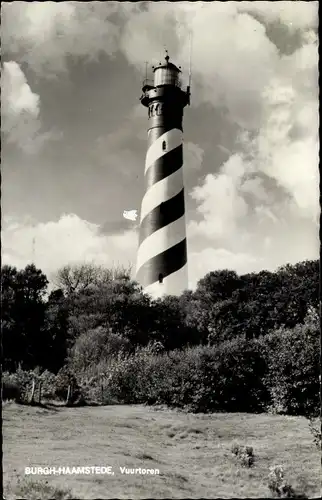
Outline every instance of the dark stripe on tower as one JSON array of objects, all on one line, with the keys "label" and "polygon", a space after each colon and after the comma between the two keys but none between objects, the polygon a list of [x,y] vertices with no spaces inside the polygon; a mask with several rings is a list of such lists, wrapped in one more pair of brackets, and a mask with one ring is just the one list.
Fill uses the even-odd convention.
[{"label": "dark stripe on tower", "polygon": [[170,151],[165,153],[161,157],[154,161],[148,169],[145,174],[145,180],[146,190],[153,186],[157,182],[167,177],[175,172],[182,167],[183,163],[183,148],[181,143],[180,145]]},{"label": "dark stripe on tower", "polygon": [[145,287],[158,281],[161,273],[163,278],[164,278],[181,269],[187,262],[187,243],[185,237],[182,241],[161,253],[150,259],[142,265],[138,271],[136,278],[144,288]]},{"label": "dark stripe on tower", "polygon": [[166,201],[162,203],[150,211],[144,218],[141,223],[140,228],[140,237],[139,244],[141,244],[147,237],[151,235],[156,231],[162,228],[175,221],[184,215],[185,211],[184,200],[184,188],[178,194]]}]

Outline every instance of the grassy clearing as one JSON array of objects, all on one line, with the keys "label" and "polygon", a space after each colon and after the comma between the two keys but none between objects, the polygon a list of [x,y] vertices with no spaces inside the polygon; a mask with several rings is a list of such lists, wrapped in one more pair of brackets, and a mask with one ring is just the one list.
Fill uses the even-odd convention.
[{"label": "grassy clearing", "polygon": [[[269,467],[273,465],[283,465],[290,483],[294,488],[299,487],[311,498],[320,496],[320,455],[313,443],[307,422],[304,418],[267,415],[229,414],[195,415],[162,409],[158,410],[141,406],[117,406],[76,408],[56,407],[41,408],[22,406],[11,403],[3,406],[3,461],[5,498],[52,498],[63,500],[69,498],[89,499],[100,498],[215,498],[249,498],[270,497],[268,486]],[[114,475],[33,476],[29,479],[24,479],[24,467],[29,466],[91,466],[113,466]],[[242,468],[231,452],[231,447],[234,442],[253,447],[256,459],[254,467]],[[146,468],[159,468],[160,476],[122,475],[119,467]]]}]

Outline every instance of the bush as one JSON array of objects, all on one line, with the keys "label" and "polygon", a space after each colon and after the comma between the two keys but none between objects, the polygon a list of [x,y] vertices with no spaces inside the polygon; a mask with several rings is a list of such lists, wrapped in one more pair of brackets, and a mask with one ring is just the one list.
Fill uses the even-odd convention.
[{"label": "bush", "polygon": [[231,448],[232,454],[237,457],[238,460],[243,467],[251,467],[254,465],[255,459],[253,451],[253,447],[249,446],[242,446],[237,443],[234,443]]},{"label": "bush", "polygon": [[172,351],[171,353],[155,354],[153,352],[154,348],[149,347],[137,349],[134,355],[119,355],[110,366],[108,380],[108,390],[111,397],[116,398],[119,402],[124,403],[166,404],[170,406],[175,406],[182,407],[189,403],[191,399],[191,394],[197,381],[195,377],[196,367],[196,360],[192,349],[183,352],[177,351]]},{"label": "bush", "polygon": [[81,334],[76,340],[74,345],[71,350],[69,357],[69,364],[73,369],[74,372],[78,372],[85,371],[90,366],[96,365],[102,361],[114,356],[121,351],[128,352],[131,348],[131,342],[117,333],[115,333],[110,329],[98,327]]},{"label": "bush", "polygon": [[21,389],[19,385],[16,381],[10,379],[7,374],[3,373],[2,390],[2,400],[12,400],[18,403],[19,402],[21,401]]},{"label": "bush", "polygon": [[[312,311],[307,317],[304,325],[299,325],[291,330],[279,330],[257,340],[247,340],[240,336],[232,340],[223,342],[216,346],[199,346],[165,352],[161,343],[151,343],[144,347],[137,348],[135,352],[130,354],[120,347],[122,343],[115,342],[116,348],[111,352],[111,345],[104,347],[103,338],[112,338],[106,336],[106,331],[100,330],[101,337],[89,353],[89,357],[92,361],[86,365],[86,350],[82,351],[84,359],[78,366],[87,367],[81,371],[75,370],[75,358],[71,359],[69,376],[60,373],[56,381],[56,394],[62,398],[66,399],[68,386],[71,382],[83,396],[93,401],[132,404],[136,403],[159,404],[182,408],[195,412],[260,412],[268,410],[280,413],[314,415],[319,407],[319,331],[318,318]],[[106,350],[100,352],[98,346]]]},{"label": "bush", "polygon": [[39,369],[27,371],[18,368],[15,373],[11,373],[3,372],[3,391],[2,395],[3,399],[13,399],[17,402],[30,402],[31,393],[33,385],[33,381],[35,381],[35,389],[34,398],[38,401],[40,385],[41,387],[41,398],[48,399],[56,399],[56,376],[47,370],[41,373]]},{"label": "bush", "polygon": [[288,482],[285,477],[284,470],[282,466],[279,465],[270,467],[270,472],[268,478],[268,487],[273,497],[278,498],[308,498],[307,494],[303,491],[296,491]]},{"label": "bush", "polygon": [[108,387],[111,396],[122,403],[166,404],[170,406],[185,408],[195,412],[220,411],[260,411],[265,407],[267,394],[266,390],[261,381],[263,366],[256,344],[237,339],[226,343],[217,348],[200,346],[183,350],[160,354],[154,354],[150,347],[138,349],[134,355],[120,356],[112,363],[109,370]]},{"label": "bush", "polygon": [[201,384],[201,374],[198,364],[198,349],[189,348],[184,351],[172,351],[167,354],[150,356],[146,376],[149,380],[146,386],[149,404],[166,404],[171,407],[175,407],[193,409],[192,398],[193,394],[198,391]]},{"label": "bush", "polygon": [[[3,380],[3,399],[10,399],[5,396],[12,394],[13,396],[15,391],[18,398],[12,398],[18,402],[25,402],[29,401],[33,382],[33,380],[37,378],[38,374],[38,371],[25,371],[18,367],[17,372],[13,373],[4,372],[2,376]],[[19,396],[17,395],[19,390]]]},{"label": "bush", "polygon": [[266,375],[264,381],[269,391],[271,400],[268,410],[277,413],[286,413],[292,415],[315,415],[320,406],[319,392],[320,348],[319,322],[316,316],[310,314],[303,325],[298,325],[290,331],[281,329],[262,338],[258,342],[261,347],[267,368]]},{"label": "bush", "polygon": [[267,402],[268,394],[262,380],[265,373],[265,366],[257,343],[240,338],[230,341],[224,342],[217,347],[206,347],[201,350],[199,360],[202,376],[202,386],[194,396],[195,410],[200,411],[257,412],[263,411]]},{"label": "bush", "polygon": [[72,372],[68,366],[63,366],[59,371],[56,377],[55,384],[55,395],[58,399],[63,400],[67,400],[68,390],[70,386],[72,390],[70,398],[70,402],[73,403],[83,401],[83,395],[80,387],[77,381],[76,377]]},{"label": "bush", "polygon": [[44,370],[39,377],[39,382],[41,382],[41,394],[42,398],[49,400],[54,400],[55,398],[56,384],[56,375],[55,375],[47,370]]}]

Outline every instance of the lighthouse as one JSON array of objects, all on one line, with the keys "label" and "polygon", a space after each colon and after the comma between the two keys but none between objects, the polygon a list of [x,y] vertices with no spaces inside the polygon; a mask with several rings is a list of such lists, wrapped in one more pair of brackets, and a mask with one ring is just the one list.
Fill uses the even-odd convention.
[{"label": "lighthouse", "polygon": [[165,62],[153,68],[153,81],[145,80],[143,84],[141,100],[142,105],[146,107],[148,112],[148,144],[145,162],[144,180],[145,184],[145,192],[141,205],[139,246],[137,256],[137,270],[136,279],[142,286],[145,292],[156,298],[166,295],[179,295],[188,287],[187,252],[183,167],[183,129],[182,124],[184,107],[190,103],[190,86],[183,90],[180,78],[181,70],[170,61],[166,51]]}]

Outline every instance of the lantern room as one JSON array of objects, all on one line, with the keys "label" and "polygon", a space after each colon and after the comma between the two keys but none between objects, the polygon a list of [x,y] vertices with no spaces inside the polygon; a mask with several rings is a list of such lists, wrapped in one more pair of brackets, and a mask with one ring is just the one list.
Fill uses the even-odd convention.
[{"label": "lantern room", "polygon": [[157,67],[153,67],[154,77],[154,87],[157,87],[166,85],[170,85],[175,86],[180,88],[181,86],[180,76],[181,70],[174,65],[174,64],[169,62],[169,58],[168,53],[165,58],[166,63],[162,64],[160,63]]}]

